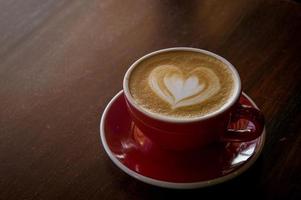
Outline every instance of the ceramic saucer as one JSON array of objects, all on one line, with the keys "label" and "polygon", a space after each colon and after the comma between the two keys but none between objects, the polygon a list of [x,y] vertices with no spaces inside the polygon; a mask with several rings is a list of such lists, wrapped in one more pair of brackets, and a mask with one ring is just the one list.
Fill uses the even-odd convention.
[{"label": "ceramic saucer", "polygon": [[[101,141],[105,151],[113,162],[122,170],[129,175],[143,182],[157,186],[169,188],[187,189],[204,187],[213,185],[224,182],[237,176],[248,169],[256,160],[259,156],[264,145],[265,137],[265,129],[260,137],[250,142],[237,142],[219,143],[213,144],[201,150],[197,150],[192,152],[176,152],[166,150],[152,143],[135,125],[129,116],[126,106],[123,91],[120,91],[110,102],[107,106],[102,116],[100,126],[100,133]],[[230,126],[243,129],[247,127],[251,128],[255,126],[252,122],[244,119],[240,119]],[[257,108],[256,104],[243,92],[240,102]]]}]

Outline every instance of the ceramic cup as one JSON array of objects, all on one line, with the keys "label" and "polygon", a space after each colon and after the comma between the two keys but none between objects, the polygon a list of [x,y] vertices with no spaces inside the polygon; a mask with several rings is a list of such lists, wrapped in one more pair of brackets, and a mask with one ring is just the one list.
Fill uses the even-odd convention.
[{"label": "ceramic cup", "polygon": [[[179,47],[175,48],[163,49],[148,54],[139,59],[131,65],[124,76],[123,87],[128,110],[131,117],[136,126],[140,129],[142,133],[154,143],[170,150],[189,150],[198,148],[202,148],[214,142],[245,141],[250,141],[255,139],[261,135],[264,125],[264,118],[260,111],[254,108],[239,103],[239,99],[242,94],[240,77],[232,64],[222,57],[218,55],[208,51],[200,49],[183,47]],[[129,78],[133,70],[140,62],[149,57],[163,52],[174,51],[178,51],[181,50],[197,52],[214,57],[226,64],[233,74],[235,78],[235,91],[227,102],[225,106],[218,110],[201,117],[190,119],[185,118],[181,119],[172,119],[162,116],[154,115],[141,108],[134,100],[129,90]],[[241,130],[237,130],[229,127],[229,124],[241,119],[246,119],[250,124],[247,129]]]}]

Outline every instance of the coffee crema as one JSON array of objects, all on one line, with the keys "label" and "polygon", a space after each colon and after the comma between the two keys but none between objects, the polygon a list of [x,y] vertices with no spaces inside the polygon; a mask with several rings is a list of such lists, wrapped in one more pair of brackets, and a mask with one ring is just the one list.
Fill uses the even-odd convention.
[{"label": "coffee crema", "polygon": [[140,107],[151,113],[173,118],[193,118],[206,115],[218,110],[227,102],[233,94],[235,85],[234,77],[228,66],[216,58],[199,52],[187,51],[173,51],[165,52],[153,55],[140,62],[132,71],[129,78],[129,91],[133,98]]}]

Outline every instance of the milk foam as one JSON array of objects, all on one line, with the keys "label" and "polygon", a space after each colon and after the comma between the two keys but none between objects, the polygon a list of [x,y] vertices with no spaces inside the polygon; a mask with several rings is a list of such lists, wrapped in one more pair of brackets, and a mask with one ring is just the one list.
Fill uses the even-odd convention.
[{"label": "milk foam", "polygon": [[232,96],[235,88],[235,81],[232,72],[228,69],[227,65],[215,58],[198,52],[179,51],[161,53],[147,58],[138,64],[132,72],[129,78],[129,87],[130,93],[137,104],[145,111],[158,115],[174,118],[193,118],[203,116],[218,110],[223,107]]},{"label": "milk foam", "polygon": [[162,65],[153,69],[148,77],[148,81],[149,85],[153,92],[170,105],[173,110],[180,107],[195,105],[207,100],[212,96],[218,92],[221,88],[219,79],[215,73],[211,69],[203,67],[198,67],[190,72],[185,76],[181,70],[175,66],[171,65]]}]

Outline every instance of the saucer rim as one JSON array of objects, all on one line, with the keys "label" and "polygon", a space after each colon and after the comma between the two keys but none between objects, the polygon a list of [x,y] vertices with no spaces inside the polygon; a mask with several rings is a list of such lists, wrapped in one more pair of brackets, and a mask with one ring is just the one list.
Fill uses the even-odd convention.
[{"label": "saucer rim", "polygon": [[[113,97],[107,105],[102,115],[100,122],[100,136],[101,142],[107,154],[114,164],[118,167],[124,172],[130,176],[145,183],[156,186],[165,188],[176,189],[191,189],[207,187],[222,183],[230,180],[238,176],[244,172],[248,169],[253,165],[260,155],[264,146],[265,142],[266,134],[266,130],[265,125],[260,138],[261,136],[261,141],[257,150],[248,162],[247,160],[246,163],[235,171],[223,176],[206,181],[188,182],[174,182],[164,181],[148,177],[138,173],[132,170],[127,167],[115,157],[113,153],[110,149],[106,140],[104,128],[104,122],[108,112],[111,107],[115,101],[115,100],[125,91],[121,90]],[[242,93],[251,103],[254,107],[258,109],[257,105],[255,103],[246,93],[242,92]]]}]

